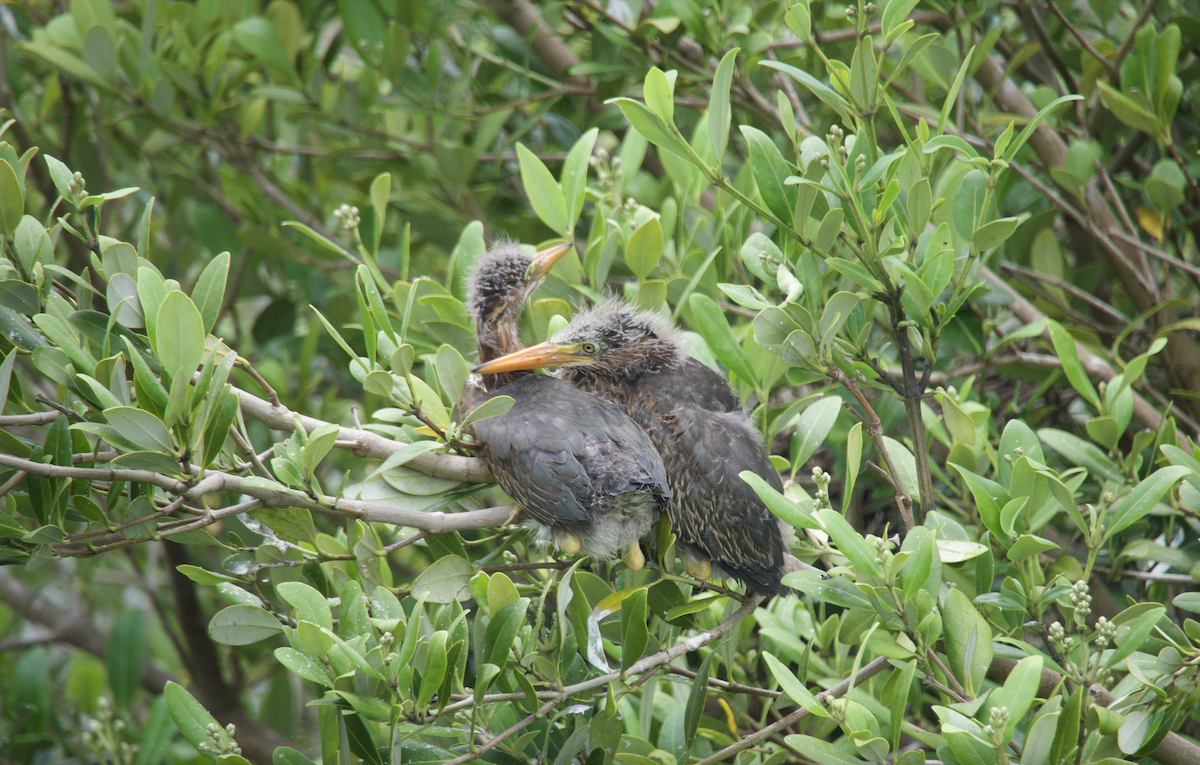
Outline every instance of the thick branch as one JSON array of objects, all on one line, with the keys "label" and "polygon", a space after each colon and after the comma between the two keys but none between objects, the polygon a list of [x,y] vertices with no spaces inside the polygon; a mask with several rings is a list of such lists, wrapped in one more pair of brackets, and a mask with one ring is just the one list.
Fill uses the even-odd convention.
[{"label": "thick branch", "polygon": [[[191,487],[183,482],[145,470],[136,470],[68,467],[36,462],[0,453],[0,465],[47,477],[102,481],[123,481],[155,485],[174,495],[194,499],[210,494],[226,491],[249,496],[270,507],[303,507],[311,510],[344,513],[366,521],[390,523],[439,533],[451,531],[500,527],[512,516],[513,506],[508,505],[458,513],[429,512],[409,510],[355,500],[340,499],[330,496],[321,497],[319,501],[295,490],[262,486],[259,479],[252,480],[218,471],[207,471],[203,479]],[[221,510],[214,510],[190,523],[188,527],[205,525],[224,514]],[[242,512],[235,506],[224,510]]]},{"label": "thick branch", "polygon": [[[447,454],[426,453],[413,458],[406,465],[434,477],[474,483],[491,483],[493,479],[486,465],[479,459]],[[235,388],[233,392],[239,396],[241,409],[244,416],[261,422],[276,430],[289,432],[293,430],[295,413],[285,407],[275,407],[271,403],[248,392]],[[354,444],[353,453],[359,456],[382,460],[407,445],[365,430],[342,427],[338,435],[338,441]],[[308,433],[328,423],[316,418],[300,415],[302,425]]]},{"label": "thick branch", "polygon": [[533,50],[559,79],[577,87],[587,87],[589,83],[587,77],[567,74],[569,69],[580,63],[579,57],[543,20],[535,7],[527,0],[486,0],[486,4],[502,22],[510,26],[522,37],[529,40]]}]

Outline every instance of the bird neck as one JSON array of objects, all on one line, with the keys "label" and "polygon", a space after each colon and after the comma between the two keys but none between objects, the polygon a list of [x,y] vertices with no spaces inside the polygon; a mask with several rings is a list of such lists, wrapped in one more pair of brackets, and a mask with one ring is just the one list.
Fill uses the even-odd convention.
[{"label": "bird neck", "polygon": [[[515,322],[501,321],[492,323],[477,323],[476,330],[480,364],[486,363],[523,348],[519,335],[519,330]],[[505,385],[526,373],[522,372],[508,372],[494,375],[483,375],[483,384],[487,390],[494,390]]]}]

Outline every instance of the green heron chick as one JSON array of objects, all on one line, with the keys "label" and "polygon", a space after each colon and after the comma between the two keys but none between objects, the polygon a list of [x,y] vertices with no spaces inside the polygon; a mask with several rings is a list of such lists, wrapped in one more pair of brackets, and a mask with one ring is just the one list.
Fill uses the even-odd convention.
[{"label": "green heron chick", "polygon": [[[476,422],[470,427],[479,444],[478,454],[489,466],[495,478],[537,530],[538,542],[553,544],[566,554],[582,553],[602,561],[623,557],[629,567],[638,571],[645,561],[639,542],[651,530],[670,497],[663,461],[644,431],[615,404],[577,389],[567,381],[539,374],[516,372],[470,378],[463,392],[462,407],[464,415],[496,395],[510,396],[515,403],[506,413]],[[485,362],[521,349],[518,321],[526,299],[571,245],[563,245],[529,257],[515,242],[503,241],[485,254],[473,272],[469,289],[469,306],[475,318],[480,360]]]},{"label": "green heron chick", "polygon": [[782,492],[782,483],[765,450],[762,438],[746,417],[735,392],[720,374],[684,354],[672,325],[659,316],[612,301],[580,315],[550,341],[476,367],[478,373],[507,373],[536,368],[563,367],[561,375],[581,388],[616,402],[646,431],[665,461],[672,495],[667,511],[689,574],[706,580],[715,567],[758,593],[770,595],[782,592],[781,576],[792,568],[786,548],[784,527],[739,474],[748,469]]}]

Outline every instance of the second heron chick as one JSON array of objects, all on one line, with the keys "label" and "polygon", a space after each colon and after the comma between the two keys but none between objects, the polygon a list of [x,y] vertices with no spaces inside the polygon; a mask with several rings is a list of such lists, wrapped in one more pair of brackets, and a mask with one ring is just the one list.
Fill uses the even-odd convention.
[{"label": "second heron chick", "polygon": [[772,595],[784,590],[780,578],[789,570],[784,531],[780,522],[739,474],[751,470],[780,492],[782,483],[766,452],[760,435],[747,419],[733,390],[720,374],[685,355],[672,326],[661,317],[614,301],[579,315],[552,340],[479,366],[478,373],[514,372],[525,369],[563,367],[563,377],[620,405],[648,434],[664,460],[672,493],[668,514],[689,574],[705,580],[715,568],[742,582],[757,593]]},{"label": "second heron chick", "polygon": [[[601,561],[623,558],[632,570],[644,566],[639,540],[648,534],[671,496],[662,460],[645,432],[616,405],[573,387],[569,382],[540,374],[513,372],[468,379],[460,404],[465,415],[496,395],[512,396],[514,404],[506,413],[476,422],[469,428],[479,443],[479,455],[488,465],[497,481],[537,530],[539,539],[569,554],[582,553]],[[475,319],[480,360],[485,362],[521,349],[518,321],[526,300],[570,245],[564,245],[530,257],[514,242],[502,241],[483,256],[472,275],[468,302]]]}]

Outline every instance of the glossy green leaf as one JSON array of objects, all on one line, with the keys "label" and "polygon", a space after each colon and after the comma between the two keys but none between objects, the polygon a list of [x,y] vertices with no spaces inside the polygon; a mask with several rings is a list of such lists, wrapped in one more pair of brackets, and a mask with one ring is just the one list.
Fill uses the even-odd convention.
[{"label": "glossy green leaf", "polygon": [[711,87],[708,114],[708,126],[716,164],[719,167],[725,155],[731,122],[730,99],[730,91],[737,56],[741,48],[735,47],[727,51],[718,65]]},{"label": "glossy green leaf", "polygon": [[626,263],[640,281],[645,280],[657,265],[663,253],[664,247],[664,236],[659,217],[651,217],[633,232],[626,247],[625,256]]},{"label": "glossy green leaf", "polygon": [[531,206],[540,219],[554,232],[564,236],[568,235],[568,216],[566,204],[562,189],[541,159],[519,142],[517,148],[522,183]]},{"label": "glossy green leaf", "polygon": [[811,713],[820,717],[829,717],[829,713],[822,704],[791,671],[786,665],[769,652],[763,651],[762,656],[772,674],[779,683],[783,691],[796,703],[806,709]]},{"label": "glossy green leaf", "polygon": [[754,384],[758,382],[746,358],[741,346],[735,338],[724,314],[716,303],[706,295],[694,293],[689,300],[698,329],[719,361],[745,381]]}]

